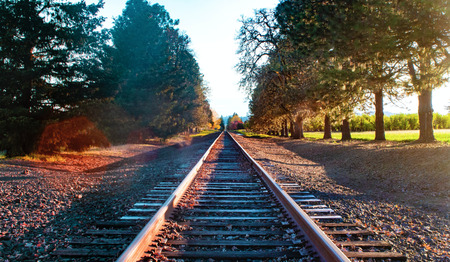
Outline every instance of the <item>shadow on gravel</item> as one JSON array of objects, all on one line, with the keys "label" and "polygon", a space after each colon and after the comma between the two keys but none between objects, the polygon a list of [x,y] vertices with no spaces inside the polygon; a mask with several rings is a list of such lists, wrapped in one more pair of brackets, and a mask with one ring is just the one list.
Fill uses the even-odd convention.
[{"label": "shadow on gravel", "polygon": [[7,164],[11,166],[15,166],[23,168],[38,168],[47,170],[51,171],[62,172],[67,172],[67,170],[60,168],[46,166],[42,166],[42,164],[29,162],[30,163],[28,163],[24,161],[17,162],[13,161],[8,161]]},{"label": "shadow on gravel", "polygon": [[450,180],[448,174],[450,174],[450,147],[439,145],[418,145],[399,143],[395,144],[369,141],[345,143],[328,143],[323,141],[287,140],[274,140],[275,143],[303,158],[312,161],[318,165],[324,167],[327,176],[332,179],[338,184],[354,190],[368,197],[396,203],[402,203],[446,214],[449,210],[448,203],[450,187]]},{"label": "shadow on gravel", "polygon": [[217,133],[212,134],[202,137],[194,137],[189,141],[181,142],[161,148],[161,149],[145,152],[141,154],[112,163],[107,165],[91,169],[84,171],[84,173],[92,173],[108,171],[121,167],[125,165],[143,164],[150,161],[154,160],[159,154],[168,150],[171,151],[179,149],[194,144],[207,140],[211,139],[213,137],[217,136]]},{"label": "shadow on gravel", "polygon": [[[48,192],[52,193],[42,197],[54,199],[53,194],[64,195],[64,200],[60,198],[52,201],[42,213],[42,218],[49,221],[43,226],[29,226],[25,234],[16,236],[7,234],[0,239],[3,244],[0,254],[0,258],[11,256],[11,261],[115,261],[115,258],[88,257],[75,259],[60,258],[50,255],[54,250],[70,247],[76,248],[79,246],[69,244],[69,239],[89,237],[85,232],[90,229],[95,229],[96,222],[101,221],[117,220],[142,197],[150,190],[167,176],[191,168],[200,158],[218,134],[217,133],[206,136],[194,138],[187,143],[181,143],[157,149],[113,164],[104,166],[100,169],[92,169],[87,176],[86,172],[78,173],[71,173],[76,184],[71,191],[57,191],[49,188]],[[125,246],[113,246],[110,250],[120,254]],[[130,230],[139,229],[139,224],[125,229]],[[43,209],[36,202],[36,211]],[[67,205],[66,209],[59,207],[61,205]],[[131,235],[129,241],[135,237]]]},{"label": "shadow on gravel", "polygon": [[23,180],[36,179],[39,177],[31,176],[15,176],[17,177],[12,176],[10,177],[0,177],[0,181],[6,181]]}]

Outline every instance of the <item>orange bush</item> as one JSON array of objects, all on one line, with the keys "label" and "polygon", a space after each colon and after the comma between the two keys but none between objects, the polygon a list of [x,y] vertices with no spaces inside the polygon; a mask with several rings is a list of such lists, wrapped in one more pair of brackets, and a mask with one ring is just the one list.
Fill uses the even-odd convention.
[{"label": "orange bush", "polygon": [[41,136],[38,146],[38,153],[43,154],[54,154],[61,151],[76,151],[80,152],[88,149],[93,146],[104,147],[109,147],[111,144],[105,136],[90,120],[85,117],[77,117],[57,123],[51,124],[47,126]]}]

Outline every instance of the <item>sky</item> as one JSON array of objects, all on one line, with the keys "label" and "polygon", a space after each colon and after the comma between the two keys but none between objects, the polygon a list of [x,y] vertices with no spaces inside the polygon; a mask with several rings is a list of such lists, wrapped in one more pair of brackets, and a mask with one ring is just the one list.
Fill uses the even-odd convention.
[{"label": "sky", "polygon": [[[238,48],[237,32],[242,24],[238,21],[243,17],[253,16],[255,9],[268,8],[275,8],[279,0],[159,0],[157,1],[150,1],[151,5],[157,3],[164,6],[169,13],[172,19],[179,19],[180,23],[178,28],[191,38],[191,47],[210,90],[208,97],[211,107],[220,115],[227,116],[236,113],[241,116],[249,115],[248,103],[245,92],[239,89],[240,76],[235,69],[238,59],[236,52]],[[107,17],[104,27],[112,27],[114,18],[120,16],[127,0],[105,0],[105,5],[100,15]],[[450,106],[450,82],[445,86],[433,91],[433,107],[436,113],[447,114],[446,106]],[[388,103],[385,107],[385,111],[392,113],[417,113],[417,94],[397,102],[395,105]],[[88,0],[87,3],[98,2],[95,0]]]}]

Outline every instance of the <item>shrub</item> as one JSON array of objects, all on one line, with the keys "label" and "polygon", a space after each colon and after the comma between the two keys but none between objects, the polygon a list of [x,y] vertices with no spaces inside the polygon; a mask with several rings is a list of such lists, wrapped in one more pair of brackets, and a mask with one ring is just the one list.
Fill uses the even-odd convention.
[{"label": "shrub", "polygon": [[434,113],[433,116],[433,128],[436,129],[450,129],[450,114],[445,115],[441,115],[437,113]]},{"label": "shrub", "polygon": [[[396,114],[398,115],[384,116],[385,130],[416,130],[420,129],[418,115],[416,114]],[[350,122],[350,127],[353,132],[375,131],[375,115],[369,115],[365,114],[363,115],[358,115],[352,118]],[[317,115],[313,117],[305,119],[303,128],[306,131],[312,132],[323,131],[324,127],[323,116]],[[433,113],[433,129],[450,129],[450,114],[445,115],[441,115],[437,113]],[[332,129],[335,131],[340,131],[340,123],[336,122],[332,122]]]},{"label": "shrub", "polygon": [[74,117],[86,117],[95,124],[95,125],[107,138],[112,144],[121,144],[129,142],[136,142],[137,133],[141,133],[143,128],[140,124],[127,114],[124,109],[112,102],[106,101],[90,101],[90,102],[82,104],[70,114]]},{"label": "shrub", "polygon": [[304,127],[304,131],[308,131],[312,132],[317,131],[323,131],[324,129],[324,117],[319,115],[317,116],[313,116],[315,117],[305,119],[303,129]]},{"label": "shrub", "polygon": [[386,130],[417,130],[419,127],[418,115],[416,114],[396,114],[398,115],[386,116],[384,117],[385,127]]},{"label": "shrub", "polygon": [[104,147],[110,146],[108,139],[104,136],[102,132],[95,127],[94,123],[90,121],[85,117],[76,117],[71,119],[60,122],[47,125],[40,138],[37,152],[40,154],[54,154],[62,150],[75,151],[83,151],[88,149],[93,146]]},{"label": "shrub", "polygon": [[361,132],[364,131],[371,131],[375,130],[375,116],[363,115],[359,115],[354,117],[353,117],[350,122],[350,125],[351,131]]}]

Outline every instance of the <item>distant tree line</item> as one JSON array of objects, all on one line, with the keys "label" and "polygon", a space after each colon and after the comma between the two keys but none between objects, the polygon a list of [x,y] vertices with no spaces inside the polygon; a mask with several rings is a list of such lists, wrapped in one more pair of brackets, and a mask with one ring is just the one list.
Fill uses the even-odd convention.
[{"label": "distant tree line", "polygon": [[227,130],[233,130],[244,129],[244,124],[242,120],[237,113],[233,113],[233,115],[227,119]]},{"label": "distant tree line", "polygon": [[[418,116],[417,114],[395,114],[397,115],[384,116],[385,130],[417,130],[420,128]],[[376,131],[376,119],[375,115],[370,115],[365,114],[353,116],[350,122],[350,130],[355,132],[372,131]],[[319,115],[314,117],[311,117],[305,120],[304,125],[304,131],[324,131],[323,119]],[[433,129],[450,129],[450,114],[444,115],[433,113]],[[340,131],[341,125],[337,122],[332,123],[332,131]]]},{"label": "distant tree line", "polygon": [[[44,132],[47,144],[60,145],[67,149],[85,148],[79,144],[96,144],[96,137],[101,137],[101,144],[126,142],[130,138],[135,140],[144,139],[149,136],[157,136],[164,139],[196,127],[213,126],[212,115],[206,96],[207,89],[194,56],[189,48],[189,38],[177,29],[178,21],[172,20],[166,10],[158,4],[151,5],[146,0],[128,0],[121,16],[117,18],[112,30],[99,30],[104,19],[97,15],[104,3],[87,5],[84,1],[77,2],[38,0],[5,0],[0,2],[0,151],[5,151],[9,156],[26,154],[38,149]],[[72,143],[64,142],[64,132],[56,130],[59,122],[62,129],[72,126],[70,138],[78,142],[71,148]],[[76,119],[78,125],[69,125],[70,119]],[[97,128],[107,137],[98,136],[99,132],[92,129]],[[89,132],[96,135],[92,137],[86,136]]]},{"label": "distant tree line", "polygon": [[282,0],[274,10],[258,9],[253,17],[243,19],[239,34],[240,44],[238,52],[240,60],[236,67],[242,75],[241,86],[248,91],[251,112],[250,125],[254,130],[275,131],[297,138],[302,138],[305,121],[314,117],[321,117],[323,124],[324,138],[331,138],[332,127],[338,123],[344,141],[351,139],[351,128],[356,107],[366,107],[372,102],[375,106],[375,120],[376,140],[385,140],[386,119],[383,112],[384,98],[395,100],[410,94],[417,94],[419,102],[418,115],[419,141],[427,142],[434,141],[433,126],[432,91],[445,83],[448,76],[450,61],[448,0],[359,0],[351,1],[329,0]]}]

